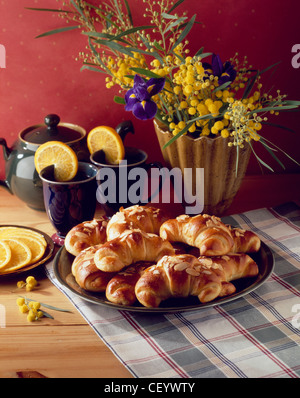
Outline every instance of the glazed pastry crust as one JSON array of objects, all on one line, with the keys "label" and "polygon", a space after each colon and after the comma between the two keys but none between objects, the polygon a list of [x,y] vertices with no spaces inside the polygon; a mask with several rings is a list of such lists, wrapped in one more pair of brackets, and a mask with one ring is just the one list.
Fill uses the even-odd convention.
[{"label": "glazed pastry crust", "polygon": [[99,246],[95,245],[97,246],[92,246],[80,252],[81,253],[74,258],[72,265],[72,273],[78,285],[82,288],[88,291],[95,292],[104,292],[108,283],[113,276],[115,276],[115,273],[110,273],[104,272],[98,269],[95,264],[94,260],[94,256]]},{"label": "glazed pastry crust", "polygon": [[99,218],[84,222],[77,225],[70,230],[66,236],[64,244],[67,251],[75,256],[79,254],[85,249],[92,246],[106,242],[107,237],[106,234],[106,230],[108,221],[107,217],[104,216]]},{"label": "glazed pastry crust", "polygon": [[173,297],[179,297],[198,296],[200,303],[207,303],[217,298],[235,293],[235,287],[230,281],[241,278],[256,276],[258,273],[258,266],[251,257],[245,254],[235,254],[215,257],[213,258],[204,256],[197,258],[191,255],[164,256],[156,265],[149,267],[139,279],[136,284],[135,291],[136,296],[139,302],[146,307],[157,308],[163,300]]},{"label": "glazed pastry crust", "polygon": [[107,240],[111,240],[119,236],[123,233],[128,230],[139,229],[144,232],[158,235],[160,227],[168,218],[163,210],[152,207],[147,207],[136,205],[125,209],[120,207],[120,211],[114,214],[111,219],[108,223],[107,228]]},{"label": "glazed pastry crust", "polygon": [[174,219],[171,219],[162,224],[160,231],[160,236],[164,239],[174,242],[182,242],[199,249],[200,255],[213,256],[223,255],[228,253],[232,250],[234,243],[230,230],[218,217],[206,215],[199,215],[192,217],[186,215],[182,215]]},{"label": "glazed pastry crust", "polygon": [[174,254],[175,251],[170,242],[169,242],[154,234],[150,234],[139,230],[135,230],[124,232],[123,234],[116,238],[107,242],[98,248],[98,249],[95,253],[94,260],[97,267],[101,270],[107,272],[117,272],[130,265],[138,261],[148,261],[157,262],[162,256]]},{"label": "glazed pastry crust", "polygon": [[115,275],[109,282],[106,288],[106,298],[111,302],[116,304],[121,305],[129,306],[134,304],[137,299],[135,293],[135,286],[138,280],[143,274],[147,268],[154,264],[150,262],[138,262],[126,268]]}]

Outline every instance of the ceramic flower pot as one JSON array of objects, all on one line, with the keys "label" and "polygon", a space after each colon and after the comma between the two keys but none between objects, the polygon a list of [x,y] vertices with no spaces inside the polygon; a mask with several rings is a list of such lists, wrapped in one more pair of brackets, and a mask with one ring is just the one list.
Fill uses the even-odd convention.
[{"label": "ceramic flower pot", "polygon": [[[192,191],[193,195],[199,194],[199,189],[197,189],[196,170],[198,168],[203,169],[203,209],[202,213],[220,216],[228,209],[239,189],[247,168],[251,152],[250,145],[246,144],[245,147],[239,150],[239,154],[238,171],[236,176],[236,170],[237,152],[235,147],[228,146],[229,138],[224,138],[220,136],[215,138],[209,138],[205,136],[194,139],[186,135],[182,136],[166,148],[162,147],[174,136],[168,131],[164,130],[162,125],[155,120],[154,125],[164,159],[168,168],[180,168],[183,179],[183,186],[186,184],[192,184]],[[184,177],[184,169],[192,168],[192,180],[186,181]],[[184,203],[185,198],[183,194],[182,198]]]}]

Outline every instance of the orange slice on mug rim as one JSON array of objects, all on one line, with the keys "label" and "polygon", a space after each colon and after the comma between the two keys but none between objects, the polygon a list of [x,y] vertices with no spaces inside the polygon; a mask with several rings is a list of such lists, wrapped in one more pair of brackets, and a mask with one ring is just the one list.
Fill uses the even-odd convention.
[{"label": "orange slice on mug rim", "polygon": [[87,137],[87,145],[90,153],[92,154],[96,152],[101,150],[104,152],[107,163],[112,164],[119,164],[124,158],[125,154],[125,150],[123,142],[119,134],[112,127],[106,126],[98,126],[90,131]]},{"label": "orange slice on mug rim", "polygon": [[78,159],[76,154],[73,149],[66,144],[59,141],[49,141],[41,145],[40,145],[35,153],[34,161],[37,172],[40,173],[46,166],[54,165],[54,176],[55,180],[60,182],[72,180],[76,175],[78,170]]}]

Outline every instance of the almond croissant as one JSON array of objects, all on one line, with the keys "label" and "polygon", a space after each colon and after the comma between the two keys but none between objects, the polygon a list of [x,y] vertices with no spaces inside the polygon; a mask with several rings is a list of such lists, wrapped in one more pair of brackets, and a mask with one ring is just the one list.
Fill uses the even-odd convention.
[{"label": "almond croissant", "polygon": [[106,242],[107,237],[106,234],[106,230],[108,222],[108,218],[106,216],[102,216],[97,219],[92,220],[83,222],[73,227],[67,234],[64,242],[66,250],[70,253],[76,256],[83,250],[91,246]]},{"label": "almond croissant", "polygon": [[113,215],[107,226],[107,232],[108,240],[114,239],[127,230],[139,229],[145,232],[150,233],[159,234],[159,230],[162,223],[168,219],[163,210],[152,207],[148,207],[135,205],[125,209],[121,207],[119,211]]},{"label": "almond croissant", "polygon": [[100,245],[99,246],[95,245],[85,249],[80,254],[76,256],[72,264],[72,273],[78,285],[82,288],[88,291],[97,292],[104,292],[108,283],[115,273],[104,272],[98,269],[95,264],[94,259],[94,255]]},{"label": "almond croissant", "polygon": [[175,253],[175,251],[170,242],[167,241],[155,234],[149,234],[139,230],[134,230],[125,232],[118,237],[105,243],[99,247],[95,253],[94,260],[97,268],[105,272],[117,272],[134,263],[140,261],[147,261],[156,262],[165,255],[171,255]]},{"label": "almond croissant", "polygon": [[251,257],[245,254],[227,255],[213,258],[203,257],[197,258],[191,255],[183,255],[165,256],[155,265],[147,268],[136,284],[135,291],[136,296],[139,302],[146,307],[155,308],[159,306],[162,301],[172,297],[179,297],[198,296],[201,303],[207,303],[217,298],[232,294],[237,290],[230,281],[240,278],[254,276],[258,274],[258,267]]},{"label": "almond croissant", "polygon": [[124,305],[128,306],[133,305],[136,301],[135,290],[135,286],[137,282],[140,277],[144,273],[147,268],[154,264],[151,262],[139,262],[130,266],[116,274],[108,283],[106,289],[106,297],[109,301],[119,305]]},{"label": "almond croissant", "polygon": [[236,253],[240,252],[241,253],[251,253],[258,252],[260,248],[261,244],[261,240],[260,239],[254,232],[246,230],[244,230],[240,228],[232,228],[228,226],[231,232],[232,237],[234,241],[234,244],[232,250],[231,248],[231,252]]},{"label": "almond croissant", "polygon": [[200,252],[200,255],[212,256],[223,255],[229,253],[233,247],[234,243],[230,230],[226,225],[222,223],[220,219],[214,216],[204,215],[199,215],[192,217],[185,214],[174,219],[171,219],[163,223],[160,229],[160,236],[164,239],[174,242],[182,242],[198,248]]}]

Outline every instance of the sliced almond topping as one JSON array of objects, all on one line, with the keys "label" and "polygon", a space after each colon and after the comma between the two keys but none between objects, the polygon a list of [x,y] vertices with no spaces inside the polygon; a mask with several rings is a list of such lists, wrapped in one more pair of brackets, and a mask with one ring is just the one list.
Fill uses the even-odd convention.
[{"label": "sliced almond topping", "polygon": [[192,268],[187,268],[186,271],[187,273],[193,276],[198,276],[201,274],[194,269]]},{"label": "sliced almond topping", "polygon": [[89,228],[93,228],[95,225],[95,223],[91,222],[86,222],[82,225],[85,227]]},{"label": "sliced almond topping", "polygon": [[212,273],[212,272],[207,270],[203,270],[202,273],[204,274],[211,275]]},{"label": "sliced almond topping", "polygon": [[229,257],[225,255],[224,254],[221,258],[226,261],[230,260],[230,257]]},{"label": "sliced almond topping", "polygon": [[212,265],[213,262],[212,259],[208,258],[201,258],[198,260],[202,263],[201,264],[208,266]]},{"label": "sliced almond topping", "polygon": [[179,263],[174,266],[174,270],[177,271],[182,271],[186,269],[188,267],[189,267],[190,264],[186,262],[181,262],[183,263]]},{"label": "sliced almond topping", "polygon": [[87,238],[87,235],[86,234],[82,232],[76,231],[75,234],[77,236],[80,238]]},{"label": "sliced almond topping", "polygon": [[190,217],[189,216],[184,214],[185,215],[181,215],[176,218],[176,220],[180,222],[183,221],[188,220]]}]

